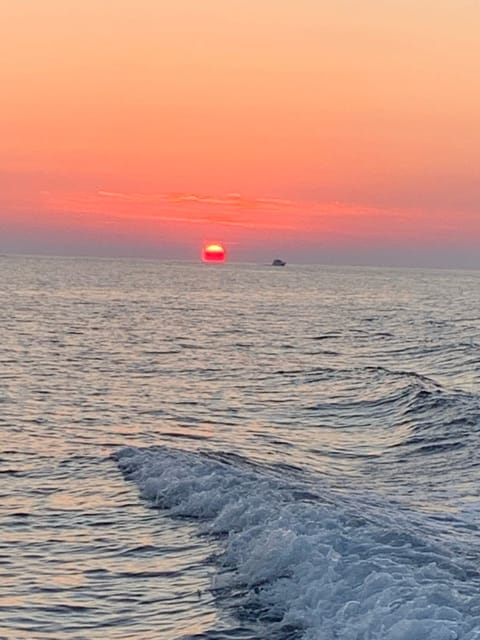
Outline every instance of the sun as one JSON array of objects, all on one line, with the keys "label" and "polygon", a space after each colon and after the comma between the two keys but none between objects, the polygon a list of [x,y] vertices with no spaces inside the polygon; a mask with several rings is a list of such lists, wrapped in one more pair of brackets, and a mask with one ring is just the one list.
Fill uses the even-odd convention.
[{"label": "sun", "polygon": [[204,245],[202,251],[202,260],[205,262],[224,262],[226,258],[226,253],[225,249],[221,243],[216,242],[212,243],[211,242]]}]

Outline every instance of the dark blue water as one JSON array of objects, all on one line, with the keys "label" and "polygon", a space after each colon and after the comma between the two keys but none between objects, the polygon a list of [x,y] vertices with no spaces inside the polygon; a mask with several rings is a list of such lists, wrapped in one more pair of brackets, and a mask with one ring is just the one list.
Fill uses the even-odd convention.
[{"label": "dark blue water", "polygon": [[0,638],[150,638],[358,640],[480,639],[479,433],[480,429],[480,273],[289,266],[283,269],[254,265],[208,265],[132,261],[1,257],[0,367]]}]

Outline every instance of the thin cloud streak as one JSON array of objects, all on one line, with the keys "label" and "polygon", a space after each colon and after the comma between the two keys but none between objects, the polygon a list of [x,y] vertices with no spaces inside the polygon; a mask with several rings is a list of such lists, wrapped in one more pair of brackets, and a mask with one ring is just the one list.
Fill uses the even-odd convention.
[{"label": "thin cloud streak", "polygon": [[446,238],[450,234],[460,237],[480,236],[480,221],[478,217],[467,213],[438,212],[434,213],[419,209],[383,208],[366,205],[361,203],[296,201],[266,196],[255,198],[232,193],[221,196],[191,193],[127,193],[104,189],[93,192],[83,191],[75,192],[45,191],[40,194],[40,209],[46,216],[60,212],[67,218],[74,215],[91,216],[93,223],[100,224],[101,220],[137,223],[153,223],[159,225],[187,225],[278,232],[284,231],[295,236],[305,235],[308,243],[318,241],[327,236],[369,239],[375,241],[409,238],[427,234],[430,239]]},{"label": "thin cloud streak", "polygon": [[469,251],[480,240],[480,218],[471,213],[376,207],[363,203],[332,201],[298,201],[267,196],[247,197],[240,194],[158,193],[124,192],[108,188],[91,190],[62,190],[49,185],[49,189],[39,189],[14,206],[7,191],[0,195],[0,222],[4,231],[4,245],[10,238],[32,237],[32,228],[38,236],[65,238],[62,242],[74,242],[82,237],[91,238],[113,245],[122,238],[123,246],[131,246],[133,252],[147,246],[171,253],[175,245],[179,255],[213,237],[239,247],[238,255],[250,255],[255,246],[261,254],[270,246],[273,252],[297,252],[304,246],[304,255],[343,255],[364,253],[366,262],[377,251],[387,256],[389,249],[411,255],[413,250],[423,255],[422,247],[427,236],[429,249],[440,254],[454,245],[461,254]]}]

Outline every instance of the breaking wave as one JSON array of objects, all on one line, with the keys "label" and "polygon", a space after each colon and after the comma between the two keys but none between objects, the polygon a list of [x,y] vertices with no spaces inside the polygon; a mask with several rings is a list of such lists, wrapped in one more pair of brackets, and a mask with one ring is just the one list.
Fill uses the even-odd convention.
[{"label": "breaking wave", "polygon": [[472,549],[442,538],[435,521],[399,505],[366,495],[342,494],[320,485],[318,479],[301,477],[290,470],[259,465],[232,454],[192,452],[167,447],[135,448],[120,449],[114,456],[125,477],[137,484],[144,499],[176,518],[187,518],[197,524],[199,534],[215,539],[222,550],[212,559],[217,568],[210,587],[219,602],[235,608],[238,616],[254,620],[259,627],[259,637],[300,638],[307,640],[478,640],[480,636],[480,576]]}]

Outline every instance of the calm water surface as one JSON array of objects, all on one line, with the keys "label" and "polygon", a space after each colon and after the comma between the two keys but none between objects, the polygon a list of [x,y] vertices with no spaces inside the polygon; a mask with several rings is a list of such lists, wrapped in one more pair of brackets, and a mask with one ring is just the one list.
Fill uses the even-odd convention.
[{"label": "calm water surface", "polygon": [[205,639],[409,640],[480,639],[480,463],[480,272],[360,269],[303,266],[215,265],[116,260],[4,257],[0,259],[2,305],[0,311],[0,638]]}]

